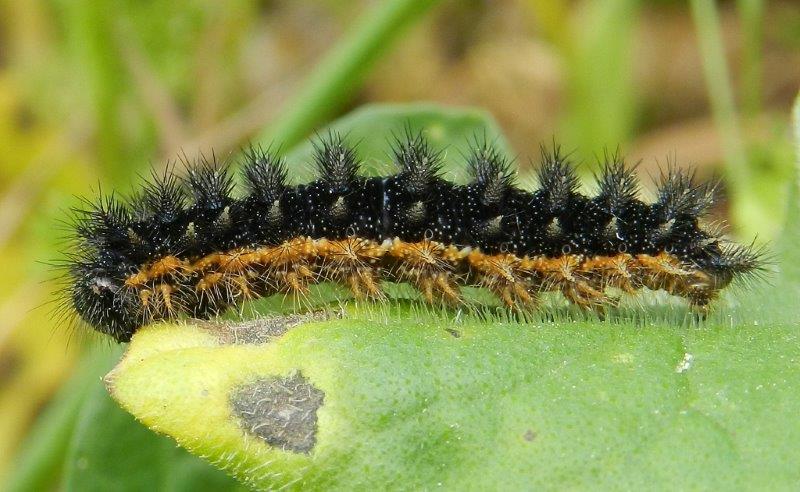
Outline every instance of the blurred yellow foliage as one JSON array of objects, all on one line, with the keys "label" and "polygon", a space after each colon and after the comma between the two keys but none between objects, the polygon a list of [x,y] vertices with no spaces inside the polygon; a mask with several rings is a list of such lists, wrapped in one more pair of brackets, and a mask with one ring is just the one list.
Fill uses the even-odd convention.
[{"label": "blurred yellow foliage", "polygon": [[34,263],[37,259],[34,252],[43,251],[21,230],[30,230],[42,212],[39,208],[48,178],[39,179],[48,170],[32,169],[32,166],[58,166],[53,162],[41,162],[40,157],[56,138],[52,131],[28,121],[20,105],[20,98],[9,78],[0,76],[0,140],[4,148],[0,155],[0,263],[3,281],[0,285],[0,484],[7,472],[7,467],[16,447],[41,409],[70,372],[80,349],[79,343],[69,343],[70,331],[55,329],[50,314],[53,304],[48,304],[53,286],[46,283],[48,269]]}]

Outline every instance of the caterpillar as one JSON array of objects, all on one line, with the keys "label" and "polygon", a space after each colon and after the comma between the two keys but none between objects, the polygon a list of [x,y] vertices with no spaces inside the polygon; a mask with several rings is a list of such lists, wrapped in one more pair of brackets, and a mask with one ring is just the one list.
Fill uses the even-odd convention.
[{"label": "caterpillar", "polygon": [[635,173],[618,152],[604,154],[594,196],[581,193],[574,165],[558,146],[542,149],[541,165],[536,172],[539,188],[530,192],[518,186],[511,162],[491,143],[476,138],[464,156],[471,181],[459,185],[443,177],[441,150],[434,149],[422,133],[408,132],[390,142],[396,173],[371,177],[362,176],[356,150],[334,131],[313,141],[313,162],[318,178],[305,184],[290,184],[287,160],[261,148],[251,147],[244,152],[243,193],[237,198],[230,166],[205,157],[186,167],[185,177],[179,177],[173,168],[145,179],[141,189],[126,200],[103,195],[73,211],[75,246],[67,261],[67,298],[75,313],[90,326],[120,342],[128,341],[138,328],[157,320],[188,316],[207,319],[240,302],[277,293],[303,296],[311,284],[329,280],[346,286],[356,298],[379,300],[385,298],[382,282],[411,283],[428,303],[462,304],[462,286],[487,288],[509,308],[525,311],[536,309],[541,293],[554,290],[582,309],[600,310],[616,301],[614,291],[633,294],[642,289],[661,290],[686,299],[691,307],[703,311],[731,281],[754,274],[763,267],[762,253],[753,247],[731,243],[701,222],[714,198],[714,185],[695,183],[694,173],[669,166],[661,175],[655,200],[648,204],[638,198],[640,186]]}]

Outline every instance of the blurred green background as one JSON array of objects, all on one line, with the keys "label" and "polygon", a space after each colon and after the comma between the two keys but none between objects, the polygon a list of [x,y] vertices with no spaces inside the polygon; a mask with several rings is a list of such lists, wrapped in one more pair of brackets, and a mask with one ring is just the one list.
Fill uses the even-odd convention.
[{"label": "blurred green background", "polygon": [[136,176],[185,152],[189,158],[203,151],[227,157],[249,141],[275,141],[289,147],[336,117],[366,103],[423,101],[484,108],[495,116],[523,167],[529,167],[540,143],[556,139],[583,161],[582,171],[590,174],[596,154],[620,144],[647,182],[670,157],[697,167],[701,179],[722,179],[716,217],[730,221],[733,235],[771,240],[781,227],[793,157],[789,126],[790,108],[800,82],[800,11],[794,1],[728,1],[544,0],[228,1],[1,0],[0,7],[0,267],[5,281],[0,284],[0,484],[10,475],[14,455],[34,422],[71,374],[88,346],[98,342],[52,320],[53,271],[46,261],[58,258],[64,243],[60,223],[79,196],[92,196],[99,187],[127,192],[136,184]]}]

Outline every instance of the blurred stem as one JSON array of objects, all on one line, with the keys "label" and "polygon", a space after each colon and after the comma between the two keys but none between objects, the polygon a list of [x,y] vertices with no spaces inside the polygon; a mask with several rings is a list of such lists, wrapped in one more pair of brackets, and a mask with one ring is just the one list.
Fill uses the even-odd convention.
[{"label": "blurred stem", "polygon": [[707,89],[711,104],[714,121],[720,136],[727,168],[727,182],[732,192],[731,197],[732,218],[736,226],[756,227],[763,222],[765,218],[759,208],[751,186],[753,176],[747,162],[734,104],[734,98],[724,52],[718,14],[713,0],[691,0],[691,7],[700,46]]},{"label": "blurred stem", "polygon": [[[792,113],[793,117],[794,142],[795,146],[795,157],[796,159],[794,168],[796,184],[798,189],[800,189],[800,93],[798,93],[795,100]],[[799,206],[800,204],[795,204]]]},{"label": "blurred stem", "polygon": [[8,492],[38,491],[52,489],[58,478],[77,420],[80,409],[85,398],[94,385],[99,384],[98,379],[119,357],[120,350],[109,350],[105,347],[96,347],[83,357],[69,381],[64,384],[46,410],[38,419],[29,433],[13,466],[13,473],[5,486]]},{"label": "blurred stem", "polygon": [[[560,39],[559,45],[567,62],[569,99],[567,112],[561,123],[567,141],[576,146],[584,157],[601,154],[602,149],[610,145],[621,144],[627,141],[635,125],[637,93],[633,80],[634,28],[642,3],[638,0],[593,0],[582,3],[583,7],[578,15],[568,18],[565,29],[570,34],[571,40]],[[551,2],[555,9],[559,3]]]},{"label": "blurred stem", "polygon": [[752,117],[759,113],[761,106],[761,76],[762,65],[761,54],[763,39],[763,22],[764,4],[763,0],[737,0],[737,6],[743,38],[742,67],[742,108],[745,116]]},{"label": "blurred stem", "polygon": [[[112,42],[108,22],[108,12],[113,10],[113,4],[100,0],[77,0],[64,3],[66,10],[70,48],[74,53],[74,60],[79,60],[78,70],[84,72],[77,74],[85,85],[85,89],[94,113],[94,117],[92,123],[101,162],[112,163],[126,156],[119,127],[118,112],[122,89],[121,68],[117,52],[108,48]],[[129,175],[129,170],[124,166],[103,166],[116,175],[110,176],[116,181]]]},{"label": "blurred stem", "polygon": [[373,10],[367,13],[344,39],[339,42],[316,67],[296,94],[285,103],[284,108],[274,123],[260,136],[259,140],[279,143],[285,150],[301,139],[322,120],[333,115],[347,100],[369,71],[402,30],[417,20],[440,0],[388,0],[377,3]]},{"label": "blurred stem", "polygon": [[[790,187],[787,220],[783,234],[777,248],[781,255],[781,269],[783,274],[780,279],[793,279],[800,278],[800,263],[795,259],[799,257],[797,245],[797,239],[800,235],[800,92],[796,97],[793,107],[792,114],[794,145],[795,150],[793,171],[791,175],[792,179]],[[793,285],[785,287],[800,293],[800,287],[793,281]]]}]

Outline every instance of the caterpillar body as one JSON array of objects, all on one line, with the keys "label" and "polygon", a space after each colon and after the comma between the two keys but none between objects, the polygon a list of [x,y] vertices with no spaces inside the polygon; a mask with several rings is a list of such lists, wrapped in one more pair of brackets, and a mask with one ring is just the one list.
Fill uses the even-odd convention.
[{"label": "caterpillar body", "polygon": [[121,342],[128,341],[138,328],[153,321],[183,316],[207,318],[243,301],[277,293],[303,296],[311,284],[327,280],[345,285],[356,298],[384,299],[381,282],[406,282],[417,288],[427,302],[462,303],[461,286],[486,287],[511,309],[534,310],[541,292],[560,291],[570,302],[589,309],[602,309],[617,299],[609,291],[663,290],[686,299],[693,308],[705,309],[732,280],[756,273],[763,264],[758,250],[729,242],[700,223],[713,198],[713,185],[695,183],[691,173],[672,168],[663,171],[656,198],[651,204],[640,200],[637,176],[618,154],[605,155],[594,196],[583,195],[571,162],[558,148],[543,149],[537,190],[527,191],[517,186],[509,161],[492,144],[475,142],[465,159],[471,182],[461,185],[446,180],[441,173],[442,155],[420,134],[408,132],[391,147],[397,171],[388,176],[362,177],[356,151],[334,132],[315,141],[314,164],[319,177],[310,183],[290,185],[286,160],[256,147],[246,150],[242,175],[246,192],[236,198],[233,177],[228,167],[206,159],[187,167],[186,177],[178,177],[172,170],[152,176],[133,197],[124,201],[106,195],[75,212],[76,246],[68,262],[68,297],[74,311],[89,325]]}]

